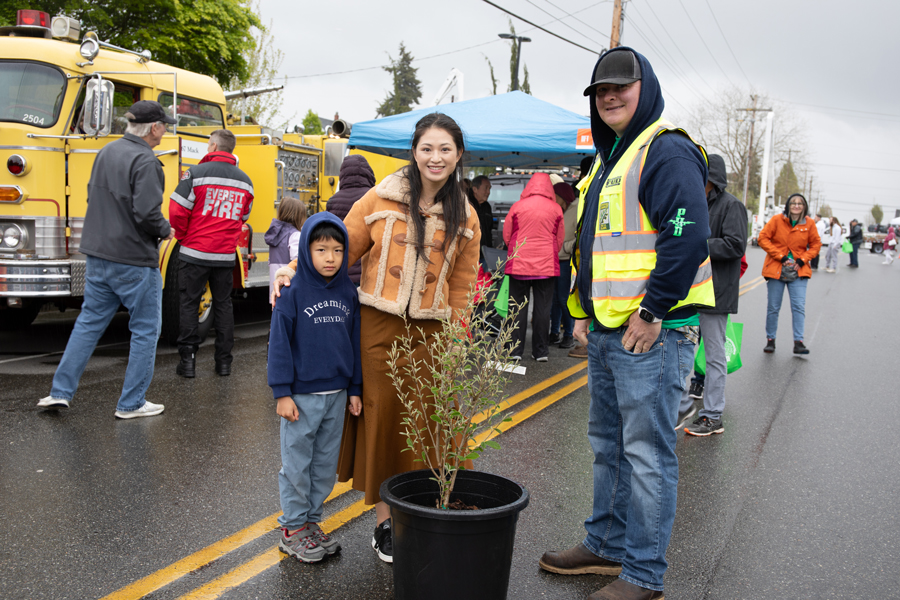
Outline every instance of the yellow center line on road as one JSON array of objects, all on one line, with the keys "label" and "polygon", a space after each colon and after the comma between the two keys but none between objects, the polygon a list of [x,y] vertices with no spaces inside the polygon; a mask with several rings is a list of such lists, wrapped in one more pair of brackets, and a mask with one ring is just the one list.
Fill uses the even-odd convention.
[{"label": "yellow center line on road", "polygon": [[747,282],[740,286],[741,290],[750,286],[754,287],[763,281],[763,278],[764,277],[760,276]]},{"label": "yellow center line on road", "polygon": [[[180,596],[178,600],[215,600],[226,592],[244,583],[288,557],[274,546],[256,557],[188,594]],[[499,424],[496,429],[485,431],[470,442],[471,446],[493,438],[533,416],[586,384],[588,378],[585,376],[581,378],[513,415],[510,420]],[[375,506],[364,506],[364,500],[360,500],[347,508],[337,513],[322,523],[322,529],[329,533],[368,511]],[[568,370],[574,373],[586,367],[585,363]]]},{"label": "yellow center line on road", "polygon": [[[237,549],[255,540],[278,527],[277,518],[281,512],[269,516],[238,532],[188,556],[101,599],[102,600],[136,600],[171,583],[193,571],[208,564]],[[337,484],[325,502],[327,502],[351,490],[351,482]]]},{"label": "yellow center line on road", "polygon": [[[100,600],[137,600],[174,582],[184,576],[259,538],[277,527],[277,518],[282,513],[278,512],[265,518],[250,526],[201,550],[104,597]],[[505,410],[525,400],[586,368],[587,361],[581,362],[509,398],[498,405],[497,410]],[[338,483],[325,502],[327,502],[351,490],[352,482]],[[475,423],[483,422],[487,417],[487,411],[475,416]],[[328,531],[325,521],[321,526]]]},{"label": "yellow center line on road", "polygon": [[[226,592],[242,584],[288,557],[280,551],[276,545],[238,567],[189,593],[179,597],[179,600],[208,600],[217,598]],[[330,517],[321,523],[322,529],[327,532],[331,532],[372,509],[375,505],[365,506],[363,498],[355,503]]]}]

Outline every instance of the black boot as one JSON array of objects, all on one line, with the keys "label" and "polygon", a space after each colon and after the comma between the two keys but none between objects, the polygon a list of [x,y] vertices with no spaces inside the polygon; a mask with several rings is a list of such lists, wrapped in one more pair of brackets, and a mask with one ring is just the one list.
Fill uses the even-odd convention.
[{"label": "black boot", "polygon": [[229,376],[231,373],[231,363],[223,361],[222,362],[216,361],[215,367],[215,371],[217,375],[222,376]]},{"label": "black boot", "polygon": [[765,354],[766,353],[773,353],[775,350],[775,340],[770,338],[771,339],[767,339],[767,343],[764,349]]},{"label": "black boot", "polygon": [[187,378],[195,378],[195,352],[189,348],[184,349],[179,349],[181,359],[176,368],[176,373],[181,376]]}]

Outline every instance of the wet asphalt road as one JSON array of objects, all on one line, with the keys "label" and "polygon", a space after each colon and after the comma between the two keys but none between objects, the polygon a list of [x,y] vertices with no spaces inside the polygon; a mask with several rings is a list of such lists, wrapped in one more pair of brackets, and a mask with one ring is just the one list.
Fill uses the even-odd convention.
[{"label": "wet asphalt road", "polygon": [[[175,377],[176,351],[161,344],[148,398],[168,406],[162,416],[123,422],[112,418],[127,359],[127,317],[120,314],[89,365],[72,407],[66,412],[39,411],[34,403],[48,392],[59,353],[75,316],[43,317],[25,333],[0,334],[0,598],[100,598],[143,580],[143,584],[115,597],[136,597],[169,580],[149,597],[296,598],[375,599],[392,598],[391,567],[377,560],[369,545],[375,516],[369,511],[335,530],[343,553],[315,566],[269,558],[278,533],[269,529],[277,512],[278,422],[265,380],[266,310],[238,304],[234,374],[228,378],[215,377],[210,342],[201,349],[196,380]],[[894,307],[900,294],[900,264],[882,267],[880,258],[863,252],[860,269],[816,274],[809,285],[806,332],[809,358],[791,356],[789,301],[783,303],[776,354],[764,355],[765,284],[746,291],[737,320],[744,323],[744,368],[729,377],[724,434],[707,438],[679,437],[680,478],[678,511],[667,559],[666,599],[900,598],[900,452],[897,333],[900,319]],[[569,548],[580,540],[591,503],[590,453],[585,436],[588,393],[576,383],[585,373],[580,370],[515,407],[514,411],[572,384],[575,390],[500,436],[501,451],[488,451],[477,467],[519,480],[531,491],[531,505],[520,515],[509,598],[581,599],[612,580],[601,576],[566,577],[541,572],[536,561],[545,550]],[[580,363],[556,348],[548,364],[524,363],[529,373],[511,379],[510,396]],[[325,516],[353,514],[360,494],[349,491],[328,503]],[[750,268],[741,283],[751,288],[762,265],[762,250],[748,248]],[[255,524],[258,530],[227,546],[220,541]]]}]

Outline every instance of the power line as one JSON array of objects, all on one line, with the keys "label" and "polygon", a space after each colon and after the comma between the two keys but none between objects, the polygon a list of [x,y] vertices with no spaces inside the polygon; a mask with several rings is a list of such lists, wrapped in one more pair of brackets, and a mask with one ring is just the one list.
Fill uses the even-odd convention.
[{"label": "power line", "polygon": [[[579,30],[564,22],[559,17],[558,21],[563,25],[574,31],[583,37],[591,41],[595,41],[591,37],[583,33]],[[536,4],[531,0],[525,0],[530,4],[539,10],[550,16],[554,16],[553,14],[547,11]]]},{"label": "power line", "polygon": [[554,4],[548,0],[544,0],[549,4],[558,10],[562,11],[566,15],[571,18],[576,19],[579,23],[600,34],[609,40],[611,40],[611,35],[597,29],[588,23],[576,18],[574,15],[603,3],[608,3],[612,0],[603,0],[583,9],[579,10],[574,13],[569,13],[562,8]]},{"label": "power line", "polygon": [[900,169],[891,169],[871,167],[866,167],[849,165],[833,164],[811,162],[807,164],[813,165],[831,167],[844,168],[848,168],[858,170],[885,171],[883,172],[896,172],[900,173]]},{"label": "power line", "polygon": [[717,19],[712,7],[709,2],[709,0],[706,0],[706,3],[721,34],[726,44],[741,72],[744,76],[748,83],[748,84],[752,90],[753,85],[749,78],[744,71],[734,52]]},{"label": "power line", "polygon": [[683,9],[689,21],[709,54],[717,66],[732,86],[736,87],[728,75],[718,62],[714,54],[708,46],[705,41],[702,34],[695,24],[689,13],[681,0],[679,0],[679,3]]},{"label": "power line", "polygon": [[[865,118],[886,117],[896,119],[900,119],[900,114],[881,113],[877,112],[865,111],[819,105],[798,102],[780,99],[777,100],[788,104],[800,106],[812,107],[830,111],[850,113],[856,113],[860,115],[872,115],[870,116],[860,116],[856,118]],[[822,112],[813,110],[813,112]]]},{"label": "power line", "polygon": [[483,0],[484,2],[520,20],[557,38],[594,54],[600,55],[600,52],[588,48],[561,36],[514,13],[488,0]]}]

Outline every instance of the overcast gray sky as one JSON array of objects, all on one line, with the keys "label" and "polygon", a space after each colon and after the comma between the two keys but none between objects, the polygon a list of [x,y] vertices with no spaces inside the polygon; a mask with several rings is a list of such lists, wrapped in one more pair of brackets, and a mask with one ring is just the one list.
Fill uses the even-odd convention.
[{"label": "overcast gray sky", "polygon": [[[673,120],[723,86],[735,85],[769,94],[807,124],[807,157],[815,187],[843,221],[866,216],[875,201],[884,207],[887,221],[900,207],[900,151],[894,141],[900,138],[900,94],[897,61],[900,56],[900,38],[895,31],[900,5],[894,2],[816,0],[758,0],[752,3],[720,0],[630,0],[625,3],[625,20],[621,42],[647,55],[664,88],[668,117]],[[298,123],[309,108],[329,119],[337,112],[350,123],[370,119],[392,85],[390,75],[379,67],[397,55],[401,40],[414,56],[423,93],[420,106],[430,106],[452,67],[463,71],[465,100],[491,94],[487,57],[493,63],[500,93],[509,85],[509,43],[496,35],[508,31],[510,17],[518,34],[531,37],[522,52],[534,96],[586,116],[589,101],[582,96],[597,55],[562,41],[479,0],[424,2],[420,0],[300,2],[293,0],[261,0],[262,19],[272,25],[276,45],[286,54],[279,76],[288,76],[283,113]],[[596,52],[608,46],[613,0],[492,0],[495,4]]]}]

